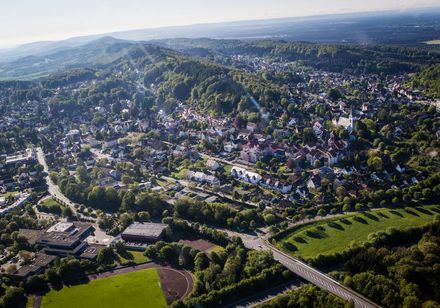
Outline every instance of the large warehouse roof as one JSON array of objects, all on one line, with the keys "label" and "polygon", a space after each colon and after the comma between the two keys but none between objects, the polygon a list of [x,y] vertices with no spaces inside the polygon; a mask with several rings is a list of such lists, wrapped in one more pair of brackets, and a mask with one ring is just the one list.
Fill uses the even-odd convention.
[{"label": "large warehouse roof", "polygon": [[159,237],[168,225],[167,224],[157,223],[143,223],[135,222],[126,228],[122,235],[140,236],[147,237]]}]

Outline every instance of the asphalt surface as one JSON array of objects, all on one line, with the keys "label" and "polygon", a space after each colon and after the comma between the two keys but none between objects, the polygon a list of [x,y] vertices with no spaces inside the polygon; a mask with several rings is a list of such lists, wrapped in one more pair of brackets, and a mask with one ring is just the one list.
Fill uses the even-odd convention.
[{"label": "asphalt surface", "polygon": [[73,216],[77,216],[78,218],[90,221],[96,222],[96,218],[86,216],[81,213],[79,213],[75,207],[75,203],[73,202],[62,193],[59,188],[50,178],[49,173],[49,169],[46,161],[44,152],[41,148],[37,148],[37,157],[38,161],[43,167],[45,174],[46,172],[45,180],[47,184],[48,188],[48,192],[52,197],[55,200],[65,206],[67,206],[71,209]]},{"label": "asphalt surface", "polygon": [[283,265],[288,269],[298,276],[323,289],[347,301],[353,300],[355,307],[366,308],[381,307],[362,295],[344,286],[335,280],[314,268],[303,262],[281,251],[273,246],[265,240],[255,235],[245,234],[223,230],[233,236],[237,236],[241,238],[245,246],[250,249],[271,251],[273,254],[273,258]]}]

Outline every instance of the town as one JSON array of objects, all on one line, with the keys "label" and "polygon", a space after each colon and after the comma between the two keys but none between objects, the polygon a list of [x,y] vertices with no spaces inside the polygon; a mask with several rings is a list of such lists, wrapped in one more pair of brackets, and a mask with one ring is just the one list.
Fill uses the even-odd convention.
[{"label": "town", "polygon": [[[255,292],[265,298],[268,281],[280,286],[279,293],[301,286],[303,279],[335,295],[335,306],[343,300],[357,307],[398,306],[403,299],[380,303],[362,290],[348,274],[327,274],[337,258],[347,262],[360,251],[406,235],[399,226],[416,227],[431,223],[440,210],[437,199],[440,192],[439,161],[440,129],[439,100],[410,85],[415,73],[379,74],[329,71],[314,69],[296,69],[291,61],[236,53],[221,60],[239,66],[243,75],[219,66],[184,58],[175,72],[196,64],[213,75],[215,87],[206,89],[214,98],[211,103],[219,108],[204,108],[202,102],[209,97],[198,88],[188,89],[190,81],[177,81],[173,89],[158,71],[142,74],[139,68],[117,66],[99,74],[92,70],[77,70],[52,77],[38,85],[28,84],[0,83],[0,150],[0,205],[1,225],[0,256],[2,282],[10,287],[4,296],[5,307],[19,306],[27,296],[33,307],[49,307],[49,296],[56,296],[56,291],[86,281],[90,284],[120,273],[133,274],[153,268],[157,269],[165,299],[156,306],[191,307],[201,302],[206,307],[219,304],[239,305]],[[272,83],[263,91],[252,85],[237,98],[229,97],[233,112],[222,112],[228,102],[216,92],[229,79],[257,80],[257,84]],[[318,241],[329,236],[323,231],[332,227],[341,231],[356,223],[364,227],[363,241],[353,237],[339,240],[335,251],[320,250]],[[394,214],[397,220],[386,231],[382,229],[383,220]],[[232,284],[238,290],[227,289]]]}]

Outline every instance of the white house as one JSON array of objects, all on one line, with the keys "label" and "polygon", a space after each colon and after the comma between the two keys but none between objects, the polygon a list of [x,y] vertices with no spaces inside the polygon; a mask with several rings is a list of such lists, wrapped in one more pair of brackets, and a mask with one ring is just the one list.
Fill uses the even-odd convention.
[{"label": "white house", "polygon": [[234,166],[231,170],[231,175],[235,178],[248,182],[252,184],[258,184],[262,179],[262,178],[259,174],[246,170],[246,169]]}]

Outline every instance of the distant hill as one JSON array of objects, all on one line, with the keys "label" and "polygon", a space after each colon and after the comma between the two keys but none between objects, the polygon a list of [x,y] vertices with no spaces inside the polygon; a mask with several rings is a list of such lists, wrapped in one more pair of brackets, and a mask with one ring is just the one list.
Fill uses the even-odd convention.
[{"label": "distant hill", "polygon": [[204,38],[252,40],[261,39],[282,39],[288,41],[303,41],[323,43],[392,44],[425,46],[424,42],[439,39],[440,27],[440,7],[427,9],[414,9],[403,11],[394,11],[344,14],[258,20],[193,25],[134,30],[73,38],[67,40],[55,42],[39,42],[23,45],[16,48],[5,50],[0,50],[0,62],[8,62],[28,56],[41,57],[56,52],[83,45],[102,37],[111,36],[118,39],[136,41],[145,41],[172,38]]},{"label": "distant hill", "polygon": [[133,42],[118,40],[111,37],[104,37],[77,47],[67,47],[67,45],[57,48],[51,52],[47,50],[44,54],[33,56],[28,56],[4,63],[0,63],[0,79],[35,79],[49,75],[49,74],[67,69],[102,65],[110,63],[121,57],[126,53],[128,48],[134,44]]},{"label": "distant hill", "polygon": [[[158,56],[155,61],[160,62],[168,56],[175,57],[176,51],[190,57],[203,58],[209,61],[228,66],[237,66],[230,56],[240,54],[255,57],[264,57],[269,59],[295,62],[303,66],[335,72],[370,73],[390,74],[406,72],[419,72],[424,66],[434,65],[440,61],[440,53],[436,49],[393,46],[346,44],[322,44],[306,42],[292,42],[276,40],[257,40],[253,41],[202,39],[175,39],[157,40],[146,42],[127,41],[108,37],[103,37],[82,45],[70,48],[64,47],[51,53],[29,56],[8,62],[0,63],[0,80],[30,80],[42,78],[54,73],[61,73],[67,70],[82,68],[102,68],[110,64],[114,68],[120,66],[124,63],[135,64],[141,73],[145,65],[144,58],[150,61],[154,56]],[[143,58],[142,63],[136,63],[139,56]]]},{"label": "distant hill", "polygon": [[426,95],[433,98],[440,99],[440,64],[435,65],[425,69],[416,75],[412,79],[412,83],[413,87],[419,89]]}]

